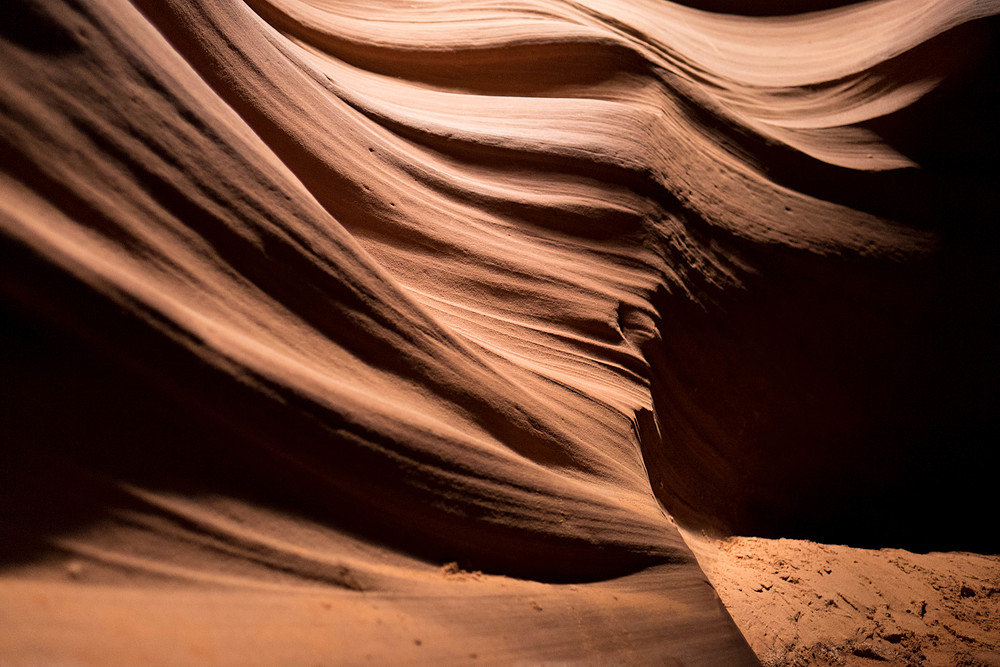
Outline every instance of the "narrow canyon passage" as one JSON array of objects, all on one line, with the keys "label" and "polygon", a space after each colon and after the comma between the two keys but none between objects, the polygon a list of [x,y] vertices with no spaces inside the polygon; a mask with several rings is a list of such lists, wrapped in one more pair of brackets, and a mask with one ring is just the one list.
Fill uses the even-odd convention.
[{"label": "narrow canyon passage", "polygon": [[0,354],[4,368],[0,484],[0,611],[11,630],[0,642],[0,660],[169,663],[621,661],[642,664],[756,664],[757,658],[679,530],[917,550],[997,553],[997,536],[981,523],[992,508],[997,354],[996,184],[999,2],[991,0],[760,3],[752,12],[725,1],[523,0],[518,2],[254,0],[15,0],[0,11]]}]

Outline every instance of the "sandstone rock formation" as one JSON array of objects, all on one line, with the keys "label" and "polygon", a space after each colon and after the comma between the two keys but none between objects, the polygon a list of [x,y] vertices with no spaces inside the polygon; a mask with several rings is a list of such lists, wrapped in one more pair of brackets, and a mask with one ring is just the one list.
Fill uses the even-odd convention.
[{"label": "sandstone rock formation", "polygon": [[661,664],[752,664],[755,659],[675,527],[924,549],[996,550],[976,515],[993,501],[987,443],[995,436],[996,168],[997,0],[880,0],[855,5],[827,2],[762,3],[749,16],[734,2],[366,0],[13,0],[0,11],[0,305],[3,322],[2,608],[11,624],[0,652],[39,659],[224,661],[620,660]]}]

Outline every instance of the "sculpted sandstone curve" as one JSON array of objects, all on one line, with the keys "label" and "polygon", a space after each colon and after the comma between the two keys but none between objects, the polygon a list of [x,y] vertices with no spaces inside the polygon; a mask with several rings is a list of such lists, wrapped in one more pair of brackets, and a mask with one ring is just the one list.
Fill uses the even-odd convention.
[{"label": "sculpted sandstone curve", "polygon": [[[980,497],[948,482],[927,492],[905,487],[938,479],[926,469],[940,463],[949,474],[976,468],[974,445],[945,442],[946,424],[966,416],[973,427],[989,420],[984,410],[952,406],[949,387],[990,350],[987,336],[955,349],[979,315],[957,296],[990,281],[988,262],[965,261],[970,235],[995,209],[980,178],[956,184],[918,159],[925,144],[911,138],[909,111],[944,113],[989,49],[995,0],[888,0],[833,7],[797,3],[796,15],[745,16],[728,7],[633,0],[489,2],[18,0],[5,10],[0,47],[0,243],[6,368],[3,563],[11,586],[84,577],[94,587],[49,591],[63,601],[65,656],[119,647],[113,638],[87,636],[74,599],[107,610],[109,590],[130,591],[134,614],[180,590],[220,590],[281,606],[292,627],[304,627],[294,594],[335,596],[341,626],[284,654],[285,641],[229,647],[228,659],[311,658],[335,644],[346,662],[374,654],[409,661],[482,657],[497,660],[565,660],[629,654],[637,662],[753,664],[753,657],[675,527],[868,541],[912,539],[941,548],[960,546],[966,523],[935,527],[926,517]],[[373,631],[373,598],[430,634],[451,627],[450,641],[403,640],[401,620],[383,647],[346,639]],[[549,625],[511,619],[532,595],[539,614]],[[225,612],[245,638],[264,617]],[[36,632],[25,624],[5,646],[25,651]],[[136,631],[150,647],[165,636],[152,621]],[[516,651],[504,632],[528,637]],[[945,190],[964,202],[943,208]]]}]

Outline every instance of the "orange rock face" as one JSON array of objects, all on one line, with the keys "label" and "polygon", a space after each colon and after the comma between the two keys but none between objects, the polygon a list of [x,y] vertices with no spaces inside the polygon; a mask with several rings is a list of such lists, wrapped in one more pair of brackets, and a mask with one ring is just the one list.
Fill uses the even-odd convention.
[{"label": "orange rock face", "polygon": [[736,3],[605,0],[527,2],[230,0],[14,0],[0,9],[0,300],[3,382],[0,484],[0,661],[278,663],[587,661],[662,664],[753,664],[757,660],[676,527],[914,549],[997,551],[978,515],[992,506],[990,446],[995,437],[996,291],[997,74],[995,0],[760,3],[748,16]]}]

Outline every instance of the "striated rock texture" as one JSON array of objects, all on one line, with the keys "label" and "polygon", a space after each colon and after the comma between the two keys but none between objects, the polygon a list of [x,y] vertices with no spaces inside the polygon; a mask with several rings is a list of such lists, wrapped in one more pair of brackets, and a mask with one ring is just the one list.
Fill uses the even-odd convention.
[{"label": "striated rock texture", "polygon": [[736,664],[755,661],[673,523],[742,533],[921,548],[995,550],[977,517],[996,505],[989,483],[996,428],[996,187],[997,0],[753,3],[751,17],[739,3],[635,0],[529,0],[507,3],[448,0],[7,0],[0,11],[0,296],[3,342],[0,594],[10,627],[0,651],[42,659],[223,661],[618,660],[666,664]]}]

